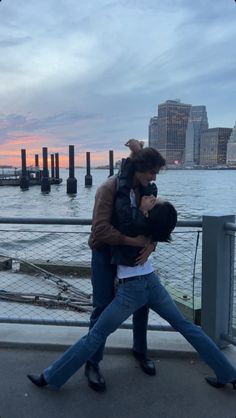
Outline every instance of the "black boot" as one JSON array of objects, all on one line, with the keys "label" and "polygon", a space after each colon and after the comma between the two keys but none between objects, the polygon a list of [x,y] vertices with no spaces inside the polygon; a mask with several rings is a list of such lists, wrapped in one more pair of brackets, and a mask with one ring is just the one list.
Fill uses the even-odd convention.
[{"label": "black boot", "polygon": [[106,385],[105,380],[103,376],[100,371],[99,365],[98,364],[94,364],[90,362],[87,362],[85,368],[85,376],[87,377],[89,386],[94,390],[97,391],[102,392],[106,390]]},{"label": "black boot", "polygon": [[[221,388],[225,387],[226,384],[224,384],[218,381],[217,378],[213,377],[206,377],[205,379],[208,384],[216,388]],[[230,382],[227,383],[232,384],[234,390],[236,390],[236,379]]]},{"label": "black boot", "polygon": [[37,386],[39,387],[43,387],[47,385],[48,385],[48,384],[45,379],[43,375],[44,374],[36,375],[29,374],[28,376],[27,374],[28,379]]},{"label": "black boot", "polygon": [[135,352],[137,351],[133,350],[133,354],[136,360],[138,361],[141,368],[145,373],[152,376],[156,375],[156,370],[154,362],[145,355],[146,354]]}]

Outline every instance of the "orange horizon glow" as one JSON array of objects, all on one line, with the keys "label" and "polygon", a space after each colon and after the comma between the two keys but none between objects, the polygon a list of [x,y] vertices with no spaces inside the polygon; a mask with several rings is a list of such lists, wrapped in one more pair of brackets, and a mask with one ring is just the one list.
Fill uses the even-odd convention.
[{"label": "orange horizon glow", "polygon": [[[17,141],[14,141],[14,149],[5,148],[0,150],[0,166],[7,165],[14,167],[21,167],[21,149],[26,149],[26,160],[27,166],[35,166],[35,154],[39,154],[39,165],[42,169],[42,148],[34,147],[30,147],[30,152],[27,147],[15,148]],[[51,167],[51,154],[59,153],[59,163],[61,168],[67,168],[69,165],[69,154],[68,147],[63,147],[59,148],[48,148],[48,166]],[[95,167],[101,165],[105,165],[109,164],[109,150],[105,151],[90,151],[90,157],[91,167]],[[75,166],[86,166],[86,151],[81,151],[77,152],[75,147]],[[118,150],[114,150],[114,163],[122,158],[128,156],[128,151],[125,147],[124,151]]]}]

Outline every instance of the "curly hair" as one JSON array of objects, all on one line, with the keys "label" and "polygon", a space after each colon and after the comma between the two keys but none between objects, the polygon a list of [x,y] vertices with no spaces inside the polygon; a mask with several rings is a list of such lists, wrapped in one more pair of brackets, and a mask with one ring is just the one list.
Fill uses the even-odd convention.
[{"label": "curly hair", "polygon": [[146,147],[136,152],[133,158],[134,171],[143,172],[150,170],[158,170],[165,166],[166,162],[166,161],[159,151],[151,147]]}]

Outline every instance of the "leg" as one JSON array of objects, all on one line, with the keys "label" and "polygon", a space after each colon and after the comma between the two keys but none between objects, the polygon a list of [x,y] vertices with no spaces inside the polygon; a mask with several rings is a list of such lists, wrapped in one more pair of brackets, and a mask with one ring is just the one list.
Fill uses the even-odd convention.
[{"label": "leg", "polygon": [[147,305],[144,305],[133,314],[133,354],[137,361],[138,361],[141,368],[145,373],[152,376],[156,374],[156,370],[154,362],[149,358],[147,356],[147,331],[148,319],[149,309]]},{"label": "leg", "polygon": [[212,340],[206,335],[202,329],[186,319],[180,312],[157,276],[153,274],[150,281],[149,302],[149,306],[163,318],[169,322],[173,327],[175,329],[181,333],[198,352],[202,358],[214,371],[217,377],[218,381],[224,384],[233,380],[236,378],[236,370]]},{"label": "leg", "polygon": [[125,285],[121,285],[118,289],[116,296],[108,307],[104,310],[99,319],[87,335],[82,338],[72,346],[58,359],[50,366],[44,370],[43,375],[47,383],[57,388],[61,386],[87,361],[91,358],[96,351],[105,341],[108,336],[118,328],[120,324],[124,321],[136,310],[144,303],[137,296],[135,291],[131,293],[130,289],[125,289]]},{"label": "leg", "polygon": [[[114,266],[110,264],[110,252],[109,247],[101,250],[92,250],[92,275],[93,297],[93,303],[94,309],[91,315],[90,322],[90,330],[94,326],[105,308],[109,305],[112,300],[114,296],[114,282],[115,270]],[[90,361],[92,364],[96,365],[102,360],[103,356],[105,341],[98,349],[91,358]]]},{"label": "leg", "polygon": [[145,356],[147,355],[147,332],[148,316],[149,310],[147,306],[148,305],[146,305],[137,310],[133,315],[133,348],[136,352],[141,353]]}]

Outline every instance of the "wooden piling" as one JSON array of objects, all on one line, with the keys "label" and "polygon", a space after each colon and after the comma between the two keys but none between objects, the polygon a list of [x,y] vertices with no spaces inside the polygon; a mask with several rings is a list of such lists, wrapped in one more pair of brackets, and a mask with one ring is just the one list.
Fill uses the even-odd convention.
[{"label": "wooden piling", "polygon": [[35,161],[36,177],[39,181],[40,179],[40,177],[41,173],[40,175],[39,162],[39,155],[37,154],[35,154]]},{"label": "wooden piling", "polygon": [[51,154],[51,178],[53,179],[55,177],[55,173],[54,160],[54,154]]},{"label": "wooden piling", "polygon": [[109,177],[114,175],[114,155],[113,150],[110,150],[109,153]]},{"label": "wooden piling", "polygon": [[55,178],[58,179],[59,179],[59,153],[55,153]]},{"label": "wooden piling", "polygon": [[85,187],[88,187],[92,186],[92,176],[90,170],[90,152],[86,152],[86,168],[85,183]]},{"label": "wooden piling", "polygon": [[76,179],[74,174],[75,174],[74,155],[74,145],[69,145],[69,177],[67,180],[67,193],[70,194],[76,194],[77,192],[77,179]]},{"label": "wooden piling", "polygon": [[43,172],[41,182],[41,191],[44,192],[50,192],[51,187],[49,179],[48,164],[48,152],[47,147],[43,147],[42,149],[43,159]]},{"label": "wooden piling", "polygon": [[27,172],[26,163],[26,151],[25,149],[21,149],[21,162],[22,170],[20,180],[20,187],[22,190],[26,190],[29,189],[29,177]]}]

